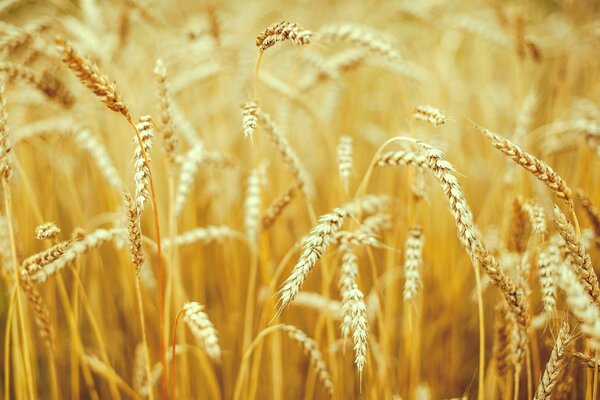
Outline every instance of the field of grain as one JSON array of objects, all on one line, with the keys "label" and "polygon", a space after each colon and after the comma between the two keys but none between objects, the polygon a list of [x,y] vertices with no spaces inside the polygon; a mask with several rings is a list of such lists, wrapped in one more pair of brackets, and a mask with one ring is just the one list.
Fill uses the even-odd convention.
[{"label": "field of grain", "polygon": [[600,262],[600,5],[592,0],[261,1],[209,0],[2,0],[0,4],[0,398],[5,399],[486,399],[599,399],[600,287],[594,266]]}]

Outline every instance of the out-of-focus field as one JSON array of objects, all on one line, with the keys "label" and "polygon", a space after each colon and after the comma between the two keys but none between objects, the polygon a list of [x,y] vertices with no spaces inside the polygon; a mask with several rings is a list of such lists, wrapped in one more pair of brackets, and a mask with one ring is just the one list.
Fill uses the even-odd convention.
[{"label": "out-of-focus field", "polygon": [[0,170],[2,184],[0,228],[0,394],[4,399],[355,399],[592,399],[598,397],[597,351],[600,347],[600,289],[594,268],[600,257],[600,4],[593,1],[313,1],[3,0],[0,4]]}]

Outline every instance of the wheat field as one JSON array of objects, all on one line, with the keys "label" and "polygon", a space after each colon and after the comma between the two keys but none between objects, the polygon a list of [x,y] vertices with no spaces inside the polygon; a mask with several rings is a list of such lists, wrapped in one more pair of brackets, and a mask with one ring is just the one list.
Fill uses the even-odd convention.
[{"label": "wheat field", "polygon": [[479,1],[312,1],[4,0],[0,2],[0,257],[2,277],[0,300],[0,398],[7,399],[511,399],[599,399],[600,287],[594,266],[600,261],[600,5],[593,0]]}]

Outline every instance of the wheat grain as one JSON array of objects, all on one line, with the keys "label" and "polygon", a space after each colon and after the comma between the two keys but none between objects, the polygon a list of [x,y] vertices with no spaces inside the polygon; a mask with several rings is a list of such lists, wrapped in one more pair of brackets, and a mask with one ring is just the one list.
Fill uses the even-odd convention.
[{"label": "wheat grain", "polygon": [[31,279],[35,282],[40,283],[44,282],[51,276],[55,274],[74,261],[80,256],[84,254],[91,249],[99,246],[113,239],[124,232],[122,229],[98,229],[85,235],[79,240],[74,241],[61,256],[45,265],[41,268],[31,272]]},{"label": "wheat grain", "polygon": [[494,344],[493,351],[495,366],[496,370],[500,376],[505,376],[508,370],[510,364],[510,360],[513,353],[513,343],[512,338],[513,320],[510,318],[509,309],[506,303],[502,300],[500,300],[495,309],[494,330]]},{"label": "wheat grain", "polygon": [[405,245],[405,257],[404,261],[405,281],[403,295],[405,301],[410,301],[414,299],[421,284],[421,270],[423,261],[422,256],[424,243],[424,239],[422,230],[418,225],[410,229]]},{"label": "wheat grain", "polygon": [[569,331],[571,329],[566,321],[561,327],[555,344],[543,375],[533,400],[550,399],[553,391],[558,381],[562,369],[567,361],[567,353],[569,345],[573,339]]},{"label": "wheat grain", "polygon": [[327,249],[332,238],[339,229],[341,228],[348,213],[342,209],[336,208],[332,213],[323,215],[319,218],[318,225],[313,228],[309,234],[303,241],[303,250],[298,261],[295,265],[290,275],[283,284],[279,292],[279,305],[278,314],[294,299],[307,276],[318,261]]},{"label": "wheat grain", "polygon": [[287,140],[279,130],[269,115],[259,108],[257,112],[259,124],[261,124],[269,135],[272,143],[277,149],[281,155],[285,164],[295,178],[297,184],[302,190],[305,195],[311,200],[314,196],[314,188],[312,182],[309,178],[308,174],[302,165],[300,159],[290,146]]},{"label": "wheat grain", "polygon": [[38,326],[41,335],[49,349],[53,350],[55,346],[55,333],[47,305],[45,304],[37,287],[32,281],[27,271],[21,270],[19,274],[19,282],[21,287],[27,295],[34,311],[35,321]]},{"label": "wheat grain", "polygon": [[115,84],[110,83],[106,76],[100,74],[97,66],[93,63],[83,57],[68,43],[64,37],[56,35],[55,42],[62,56],[63,62],[74,72],[81,82],[91,90],[108,108],[129,118],[129,111],[127,105],[123,102],[121,94]]},{"label": "wheat grain", "polygon": [[127,215],[129,238],[129,248],[132,260],[137,272],[138,276],[144,263],[144,255],[142,245],[142,240],[140,216],[139,216],[137,207],[129,192],[124,192],[125,210]]},{"label": "wheat grain", "polygon": [[558,265],[560,261],[560,252],[555,246],[551,245],[544,251],[540,252],[537,258],[537,264],[542,292],[542,301],[544,314],[549,317],[554,313],[556,305],[556,277]]},{"label": "wheat grain", "polygon": [[6,88],[4,79],[0,79],[0,173],[4,179],[8,180],[12,177],[13,171],[12,148],[9,137],[10,133],[8,123],[8,117],[6,97]]},{"label": "wheat grain", "polygon": [[312,32],[303,29],[296,24],[283,21],[281,22],[272,24],[256,38],[256,45],[261,52],[276,44],[278,42],[289,40],[296,45],[305,45],[310,43],[310,39],[312,35]]},{"label": "wheat grain", "polygon": [[166,68],[162,60],[158,58],[155,64],[154,73],[158,88],[158,95],[160,115],[161,125],[160,133],[163,139],[163,147],[168,160],[172,165],[175,161],[175,153],[178,142],[176,137],[174,136],[172,114],[172,102],[167,81],[167,73]]},{"label": "wheat grain", "polygon": [[511,220],[509,238],[509,250],[521,254],[524,252],[527,244],[527,240],[525,228],[526,226],[527,216],[524,210],[522,197],[518,196],[513,200],[511,215]]},{"label": "wheat grain", "polygon": [[[135,202],[137,209],[137,213],[141,216],[145,206],[146,201],[150,200],[150,166],[146,163],[150,161],[149,152],[152,146],[152,140],[154,136],[154,131],[151,118],[148,116],[142,116],[137,126],[141,140],[141,143],[135,147],[134,156],[134,163],[135,173],[134,177],[135,185]],[[135,137],[133,143],[137,143]]]},{"label": "wheat grain", "polygon": [[527,201],[523,206],[523,210],[527,213],[531,227],[533,232],[541,237],[545,234],[546,230],[546,220],[544,211],[542,206],[533,201]]},{"label": "wheat grain", "polygon": [[595,239],[597,246],[600,246],[600,210],[598,210],[591,201],[580,188],[576,193],[578,198],[592,226],[594,233]]},{"label": "wheat grain", "polygon": [[252,141],[253,133],[257,129],[258,123],[258,118],[257,114],[258,108],[257,103],[253,101],[249,101],[242,106],[242,127],[244,136]]},{"label": "wheat grain", "polygon": [[288,336],[301,345],[305,353],[309,354],[310,361],[317,373],[319,379],[325,388],[330,398],[334,398],[334,386],[328,369],[323,356],[316,343],[313,339],[309,337],[302,331],[296,327],[291,325],[283,325],[281,329],[288,334]]},{"label": "wheat grain", "polygon": [[262,219],[262,226],[264,230],[268,229],[272,226],[282,213],[292,201],[294,199],[298,186],[294,185],[287,191],[281,196],[275,199],[274,200],[264,213]]},{"label": "wheat grain", "polygon": [[168,248],[172,246],[177,246],[188,245],[197,243],[204,244],[208,244],[214,242],[222,242],[226,240],[237,239],[243,238],[242,233],[235,230],[228,226],[208,226],[206,227],[196,228],[190,231],[180,234],[172,239],[164,239],[164,247]]},{"label": "wheat grain", "polygon": [[351,137],[347,136],[342,136],[339,140],[337,149],[338,161],[338,168],[341,180],[345,190],[348,191],[349,181],[351,177],[353,169],[353,141]]},{"label": "wheat grain", "polygon": [[260,230],[261,198],[261,186],[264,186],[266,164],[263,164],[253,170],[247,180],[246,196],[244,204],[244,226],[246,235],[249,242],[252,246],[257,246],[258,237]]},{"label": "wheat grain", "polygon": [[600,349],[600,310],[595,302],[594,303],[574,273],[567,267],[562,267],[560,273],[560,282],[561,288],[565,291],[567,301],[571,308],[572,313],[579,319],[582,332],[590,338],[589,342],[591,349]]},{"label": "wheat grain", "polygon": [[600,288],[597,276],[592,265],[591,260],[580,240],[575,233],[573,226],[567,220],[558,207],[554,205],[554,221],[568,251],[568,255],[574,267],[577,276],[584,287],[587,294],[596,305],[600,306]]},{"label": "wheat grain", "polygon": [[412,117],[417,120],[423,121],[427,122],[436,127],[445,123],[447,119],[446,115],[440,110],[434,107],[427,105],[421,105],[416,107],[415,108]]},{"label": "wheat grain", "polygon": [[516,163],[531,173],[544,183],[554,192],[556,196],[562,199],[572,208],[572,191],[564,180],[549,166],[541,160],[526,152],[518,146],[507,139],[497,134],[480,127],[476,126],[483,134],[491,140],[493,145],[504,154],[510,158]]},{"label": "wheat grain", "polygon": [[216,329],[204,311],[204,306],[196,302],[189,302],[184,304],[183,309],[184,313],[183,318],[196,338],[202,345],[208,356],[215,362],[220,362],[221,358],[221,349],[218,342]]},{"label": "wheat grain", "polygon": [[35,231],[37,240],[41,240],[54,239],[60,234],[60,230],[53,222],[49,222],[40,225],[36,227]]}]

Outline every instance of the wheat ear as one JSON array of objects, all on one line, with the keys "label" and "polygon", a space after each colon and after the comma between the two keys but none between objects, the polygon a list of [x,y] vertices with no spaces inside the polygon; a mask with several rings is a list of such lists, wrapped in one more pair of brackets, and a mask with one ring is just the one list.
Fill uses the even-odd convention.
[{"label": "wheat ear", "polygon": [[422,229],[417,226],[410,229],[405,245],[405,257],[404,261],[405,281],[403,295],[405,301],[409,301],[414,299],[421,284],[421,271],[423,260],[423,253],[424,239]]},{"label": "wheat ear", "polygon": [[173,165],[175,161],[175,153],[178,142],[174,134],[174,126],[171,108],[172,108],[172,100],[169,91],[169,87],[167,81],[167,73],[166,68],[162,60],[158,58],[155,64],[154,73],[158,88],[157,94],[158,95],[161,125],[160,132],[163,138],[163,146],[167,159]]},{"label": "wheat ear", "polygon": [[296,45],[305,45],[310,43],[310,39],[312,35],[312,32],[303,29],[296,24],[283,21],[281,22],[272,24],[257,36],[256,41],[256,46],[259,47],[261,52],[273,46],[278,42],[289,40]]},{"label": "wheat ear", "polygon": [[566,321],[560,328],[557,339],[552,351],[550,359],[547,364],[539,385],[534,397],[534,400],[550,399],[559,377],[562,370],[567,361],[568,351],[568,347],[573,339],[570,333],[570,327]]},{"label": "wheat ear", "polygon": [[341,180],[345,190],[348,191],[349,182],[352,174],[353,168],[353,141],[351,137],[347,136],[342,136],[339,140],[337,148],[338,164],[338,168]]},{"label": "wheat ear", "polygon": [[421,105],[416,107],[415,108],[412,117],[416,120],[423,121],[427,122],[436,127],[445,123],[447,119],[446,115],[440,110],[434,107],[427,105]]},{"label": "wheat ear", "polygon": [[183,305],[184,316],[182,317],[196,338],[202,345],[208,356],[216,362],[220,362],[221,358],[221,349],[218,342],[217,332],[214,326],[204,311],[204,306],[196,302],[189,302]]},{"label": "wheat ear", "polygon": [[9,180],[12,176],[13,171],[12,148],[9,137],[8,116],[6,98],[6,88],[4,79],[0,79],[0,174],[4,179]]}]

